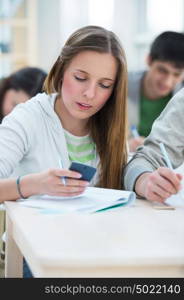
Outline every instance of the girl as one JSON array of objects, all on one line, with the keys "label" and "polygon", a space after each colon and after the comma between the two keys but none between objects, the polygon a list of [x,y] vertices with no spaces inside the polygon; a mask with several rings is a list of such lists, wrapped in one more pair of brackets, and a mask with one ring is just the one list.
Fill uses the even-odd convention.
[{"label": "girl", "polygon": [[[127,68],[125,55],[121,45],[114,33],[98,26],[88,26],[75,31],[67,41],[46,79],[44,86],[46,93],[40,94],[23,104],[19,104],[3,121],[0,128],[0,201],[9,200],[15,200],[19,198],[25,198],[35,194],[45,194],[59,196],[74,196],[82,193],[88,184],[87,182],[80,180],[80,173],[68,170],[71,161],[82,162],[97,167],[97,172],[91,184],[105,188],[122,189],[122,169],[127,161],[127,105],[126,101],[127,95]],[[65,186],[61,180],[61,176],[67,177]],[[59,168],[61,163],[63,168]]]}]

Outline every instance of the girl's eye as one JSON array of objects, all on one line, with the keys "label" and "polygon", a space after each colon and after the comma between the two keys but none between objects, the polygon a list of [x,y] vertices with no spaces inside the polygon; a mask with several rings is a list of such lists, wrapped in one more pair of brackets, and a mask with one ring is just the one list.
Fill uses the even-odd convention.
[{"label": "girl's eye", "polygon": [[86,79],[87,78],[82,78],[75,75],[76,76],[74,76],[76,80],[81,81],[85,81]]},{"label": "girl's eye", "polygon": [[111,85],[107,85],[100,83],[100,86],[105,89],[111,88]]}]

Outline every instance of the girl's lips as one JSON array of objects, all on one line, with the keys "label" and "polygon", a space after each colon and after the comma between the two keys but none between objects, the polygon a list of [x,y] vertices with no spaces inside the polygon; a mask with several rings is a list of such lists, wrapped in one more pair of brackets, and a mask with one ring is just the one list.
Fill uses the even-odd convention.
[{"label": "girl's lips", "polygon": [[81,103],[77,102],[77,104],[81,110],[87,110],[91,108],[93,106],[83,103]]}]

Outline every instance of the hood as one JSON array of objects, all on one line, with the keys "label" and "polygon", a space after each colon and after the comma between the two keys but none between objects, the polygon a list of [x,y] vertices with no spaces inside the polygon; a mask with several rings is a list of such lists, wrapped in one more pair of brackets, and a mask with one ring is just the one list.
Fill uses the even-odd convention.
[{"label": "hood", "polygon": [[37,111],[39,110],[44,116],[44,117],[50,125],[52,128],[53,126],[56,131],[61,130],[62,125],[57,115],[54,110],[54,103],[56,99],[57,93],[54,93],[49,95],[45,93],[39,93],[34,97],[30,99],[27,103],[30,102],[29,105],[31,105],[34,110],[34,107]]}]

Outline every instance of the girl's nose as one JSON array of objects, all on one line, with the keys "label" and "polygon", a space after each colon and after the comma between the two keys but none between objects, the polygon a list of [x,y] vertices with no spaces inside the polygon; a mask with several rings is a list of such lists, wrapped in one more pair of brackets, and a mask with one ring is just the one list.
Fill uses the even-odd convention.
[{"label": "girl's nose", "polygon": [[89,99],[93,99],[95,97],[96,89],[95,85],[93,84],[89,84],[86,88],[83,94],[83,95]]}]

